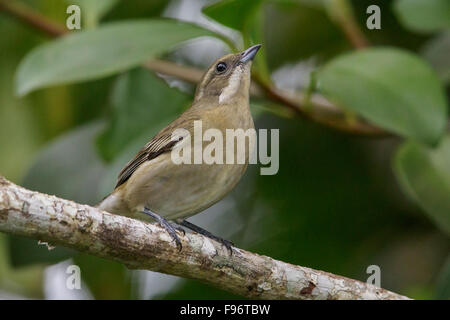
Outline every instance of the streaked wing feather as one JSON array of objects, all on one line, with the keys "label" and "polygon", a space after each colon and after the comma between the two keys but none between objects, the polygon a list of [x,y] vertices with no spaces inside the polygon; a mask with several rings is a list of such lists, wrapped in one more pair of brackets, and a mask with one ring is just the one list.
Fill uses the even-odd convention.
[{"label": "streaked wing feather", "polygon": [[163,129],[142,148],[131,161],[128,162],[119,174],[115,188],[116,188],[125,183],[140,166],[147,161],[154,159],[163,153],[170,152],[175,144],[185,138],[181,136],[174,140],[172,140],[172,132],[179,128],[183,128],[189,131],[191,131],[193,127],[193,121],[201,119],[194,115],[190,115],[186,114],[186,116],[182,118],[180,117]]}]

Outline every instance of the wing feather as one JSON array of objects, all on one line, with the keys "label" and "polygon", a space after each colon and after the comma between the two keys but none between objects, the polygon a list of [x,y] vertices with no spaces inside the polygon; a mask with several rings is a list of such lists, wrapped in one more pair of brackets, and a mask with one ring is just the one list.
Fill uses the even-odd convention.
[{"label": "wing feather", "polygon": [[124,168],[120,171],[115,188],[116,188],[125,183],[140,166],[147,161],[154,159],[160,155],[171,151],[175,145],[186,137],[180,136],[172,138],[172,133],[177,129],[183,128],[192,133],[194,120],[200,120],[200,118],[194,114],[190,115],[187,111],[184,116],[178,118],[162,130],[145,145],[136,155],[133,159],[126,164]]}]

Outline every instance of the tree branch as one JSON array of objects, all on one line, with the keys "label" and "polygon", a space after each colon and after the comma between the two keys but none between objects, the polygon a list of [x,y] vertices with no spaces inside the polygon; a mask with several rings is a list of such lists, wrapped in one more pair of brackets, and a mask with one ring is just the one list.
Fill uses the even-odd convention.
[{"label": "tree branch", "polygon": [[352,46],[356,49],[362,49],[367,47],[371,44],[360,28],[356,20],[354,15],[352,6],[349,0],[332,0],[328,2],[328,12],[330,16],[336,23],[341,29],[344,35]]},{"label": "tree branch", "polygon": [[[332,104],[323,97],[319,95],[313,95],[310,100],[307,107],[304,103],[304,97],[302,93],[287,92],[266,84],[259,80],[259,78],[254,76],[251,91],[252,96],[260,97],[264,97],[278,104],[295,112],[296,114],[326,126],[342,131],[357,135],[376,137],[385,137],[391,134],[382,129],[372,125],[359,118],[349,121],[345,114],[336,106]],[[43,32],[52,37],[56,37],[65,35],[69,33],[64,27],[57,25],[49,20],[44,16],[38,13],[22,4],[19,6],[7,4],[5,0],[0,0],[0,10],[2,9],[22,22],[31,26]],[[173,76],[182,80],[193,83],[198,83],[204,71],[194,68],[182,66],[172,62],[156,59],[144,63],[144,66],[152,70],[169,76]]]},{"label": "tree branch", "polygon": [[32,10],[27,6],[19,2],[15,1],[10,1],[0,0],[0,11],[4,11],[21,21],[37,29],[42,31],[48,35],[53,37],[57,37],[68,32],[63,26],[53,22],[49,20],[44,16],[39,13]]},{"label": "tree branch", "polygon": [[12,183],[0,176],[0,231],[11,234],[28,237],[46,242],[52,245],[60,245],[125,264],[130,269],[145,269],[198,280],[230,292],[250,298],[275,299],[408,299],[407,297],[358,281],[324,272],[290,264],[236,248],[231,256],[221,244],[198,234],[179,235],[183,248],[180,252],[169,235],[159,226],[130,218],[107,213],[96,208],[25,189]]}]

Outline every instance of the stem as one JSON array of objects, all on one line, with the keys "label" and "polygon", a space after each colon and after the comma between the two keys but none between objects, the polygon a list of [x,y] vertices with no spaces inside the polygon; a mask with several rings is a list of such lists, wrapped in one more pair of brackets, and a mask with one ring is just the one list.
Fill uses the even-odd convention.
[{"label": "stem", "polygon": [[62,26],[56,23],[51,22],[44,16],[19,2],[13,1],[0,0],[0,11],[4,11],[16,18],[20,21],[46,33],[47,34],[53,37],[57,37],[66,34],[68,31]]},{"label": "stem", "polygon": [[369,41],[359,27],[354,15],[352,7],[348,0],[329,0],[327,9],[330,16],[338,25],[342,30],[344,34],[353,47],[357,49],[362,49],[370,45]]}]

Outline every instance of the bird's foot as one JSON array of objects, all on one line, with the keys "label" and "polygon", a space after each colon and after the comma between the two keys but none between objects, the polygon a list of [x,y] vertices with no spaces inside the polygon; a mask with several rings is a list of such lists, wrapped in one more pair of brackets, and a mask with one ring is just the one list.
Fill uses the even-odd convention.
[{"label": "bird's foot", "polygon": [[208,231],[204,229],[185,220],[182,220],[179,224],[193,231],[203,235],[219,242],[229,251],[229,252],[231,256],[233,252],[232,248],[234,245],[231,241],[227,240],[224,239],[214,235]]},{"label": "bird's foot", "polygon": [[222,243],[229,252],[231,256],[233,252],[232,246],[233,248],[234,244],[234,243],[228,240],[218,237],[215,236],[212,238],[219,242]]},{"label": "bird's foot", "polygon": [[180,240],[176,232],[177,231],[181,232],[184,236],[185,232],[184,229],[181,228],[170,223],[165,219],[157,214],[153,213],[153,212],[146,208],[144,208],[143,213],[148,215],[157,221],[160,225],[162,227],[166,230],[175,242],[180,252],[182,249],[182,245]]},{"label": "bird's foot", "polygon": [[183,234],[184,237],[186,233],[186,232],[183,228],[174,223],[170,223],[170,222],[168,223],[177,231]]}]

